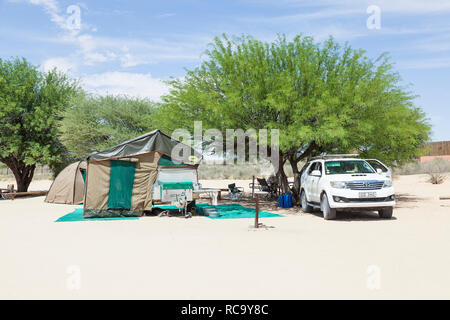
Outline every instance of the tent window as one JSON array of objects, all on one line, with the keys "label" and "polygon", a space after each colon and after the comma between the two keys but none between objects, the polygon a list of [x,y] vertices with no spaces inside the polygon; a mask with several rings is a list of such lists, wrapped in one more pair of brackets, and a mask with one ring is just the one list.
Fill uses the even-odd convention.
[{"label": "tent window", "polygon": [[171,166],[184,165],[183,163],[173,160],[167,156],[166,155],[162,155],[158,162],[158,165]]},{"label": "tent window", "polygon": [[108,204],[108,209],[131,209],[131,204],[136,162],[119,161],[111,160],[111,165],[110,182]]}]

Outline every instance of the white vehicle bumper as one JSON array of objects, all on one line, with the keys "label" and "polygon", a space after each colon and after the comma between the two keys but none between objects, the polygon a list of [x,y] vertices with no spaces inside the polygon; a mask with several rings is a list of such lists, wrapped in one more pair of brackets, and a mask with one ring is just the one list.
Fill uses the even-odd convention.
[{"label": "white vehicle bumper", "polygon": [[[395,206],[395,192],[393,186],[388,188],[384,188],[377,190],[355,190],[331,188],[328,190],[326,190],[330,207],[338,209],[351,208],[370,208],[391,207]],[[367,193],[363,195],[360,193]]]}]

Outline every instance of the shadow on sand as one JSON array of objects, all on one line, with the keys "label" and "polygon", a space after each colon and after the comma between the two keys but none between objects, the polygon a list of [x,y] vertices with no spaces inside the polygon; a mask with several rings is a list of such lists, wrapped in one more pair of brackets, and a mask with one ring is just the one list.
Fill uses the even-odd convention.
[{"label": "shadow on sand", "polygon": [[[330,221],[342,222],[361,221],[387,221],[398,220],[395,216],[395,208],[394,210],[394,216],[390,219],[384,219],[380,218],[377,212],[373,211],[358,211],[354,210],[350,211],[338,211],[337,214],[336,219]],[[310,213],[308,213],[318,218],[323,219],[323,213],[317,209]]]},{"label": "shadow on sand", "polygon": [[411,195],[406,193],[402,193],[400,194],[396,194],[396,204],[395,208],[415,208],[420,206],[416,205],[414,204],[427,199],[421,198],[414,195]]}]

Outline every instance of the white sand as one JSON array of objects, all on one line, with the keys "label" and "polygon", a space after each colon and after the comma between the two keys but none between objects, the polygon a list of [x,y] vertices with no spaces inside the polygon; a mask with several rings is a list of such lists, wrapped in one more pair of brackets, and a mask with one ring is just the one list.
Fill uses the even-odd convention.
[{"label": "white sand", "polygon": [[[400,198],[392,220],[378,220],[376,213],[338,213],[337,221],[324,221],[319,214],[303,214],[299,209],[291,209],[285,218],[262,218],[264,224],[273,228],[256,231],[249,229],[252,219],[214,220],[203,217],[195,217],[191,219],[147,217],[131,221],[102,221],[55,223],[56,219],[78,207],[43,203],[43,197],[0,201],[0,298],[65,299],[69,298],[230,299],[365,298],[450,298],[450,200],[438,200],[439,196],[450,195],[450,180],[441,185],[428,184],[424,175],[401,176],[393,182]],[[228,181],[203,181],[203,187],[226,187]],[[32,182],[31,190],[48,189],[49,181]],[[75,278],[79,269],[79,282],[69,282]],[[248,186],[248,181],[239,181],[237,185]],[[372,290],[367,287],[368,282],[374,284]],[[0,187],[6,187],[7,182],[0,182]]]}]

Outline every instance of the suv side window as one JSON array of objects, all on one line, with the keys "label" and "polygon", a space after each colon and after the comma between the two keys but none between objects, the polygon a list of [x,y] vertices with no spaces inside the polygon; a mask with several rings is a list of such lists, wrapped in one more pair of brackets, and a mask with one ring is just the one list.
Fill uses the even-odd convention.
[{"label": "suv side window", "polygon": [[367,160],[369,161],[365,161],[368,162],[376,171],[376,169],[380,169],[383,171],[381,172],[386,172],[389,170],[379,162],[375,160]]},{"label": "suv side window", "polygon": [[317,162],[313,162],[310,166],[308,170],[308,175],[312,175],[311,174],[313,170],[314,172]]},{"label": "suv side window", "polygon": [[322,164],[319,162],[313,162],[308,171],[308,175],[311,175],[312,171],[317,170],[321,171],[322,174]]},{"label": "suv side window", "polygon": [[316,165],[316,166],[315,170],[319,170],[321,173],[322,174],[323,174],[322,167],[322,163],[321,162],[317,162]]}]

